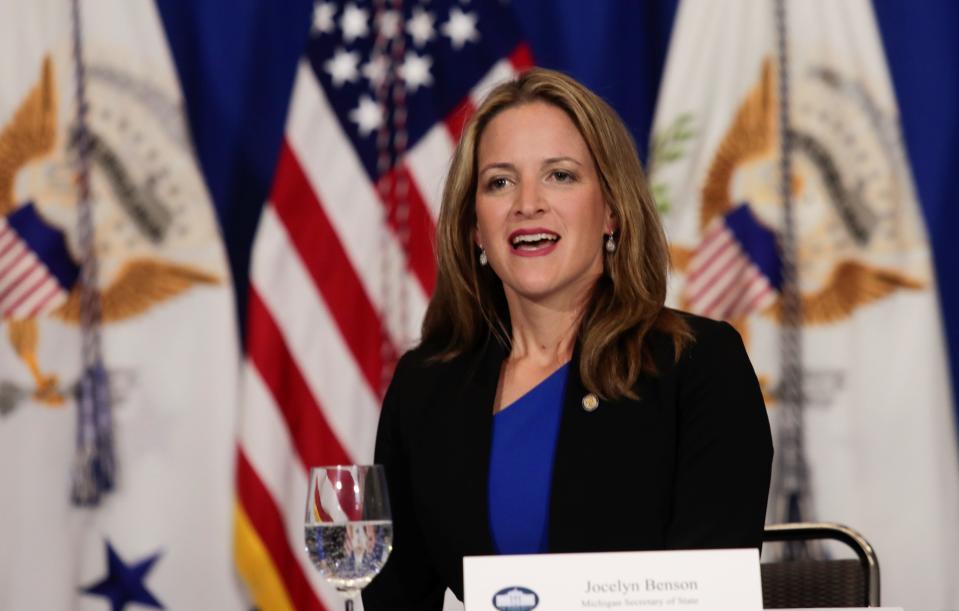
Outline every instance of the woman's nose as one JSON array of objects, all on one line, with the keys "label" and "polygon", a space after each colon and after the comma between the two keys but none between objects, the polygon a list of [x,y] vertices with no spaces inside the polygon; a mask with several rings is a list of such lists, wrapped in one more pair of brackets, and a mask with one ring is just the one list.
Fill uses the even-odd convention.
[{"label": "woman's nose", "polygon": [[521,216],[532,217],[544,212],[548,209],[548,204],[540,186],[536,180],[523,180],[517,193],[517,199],[514,205],[514,213]]}]

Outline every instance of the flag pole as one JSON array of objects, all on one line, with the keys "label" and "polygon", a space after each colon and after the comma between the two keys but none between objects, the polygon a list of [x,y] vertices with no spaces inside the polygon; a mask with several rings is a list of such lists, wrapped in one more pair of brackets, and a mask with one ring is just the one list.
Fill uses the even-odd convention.
[{"label": "flag pole", "polygon": [[90,169],[93,142],[87,121],[89,106],[86,93],[86,76],[83,55],[82,25],[79,0],[71,0],[71,6],[76,114],[70,142],[75,156],[78,203],[77,234],[81,260],[81,270],[78,290],[80,294],[80,320],[82,344],[82,370],[77,391],[77,411],[78,415],[77,450],[73,471],[72,500],[78,506],[97,506],[102,494],[114,489],[116,472],[111,408],[107,376],[103,363],[100,330],[101,306],[98,279],[98,265],[94,241],[93,204],[91,200]]},{"label": "flag pole", "polygon": [[[797,262],[797,229],[792,194],[792,129],[790,119],[790,81],[788,47],[788,24],[785,0],[775,0],[775,26],[778,68],[779,152],[779,188],[783,214],[783,230],[781,238],[782,286],[782,315],[780,331],[781,372],[778,396],[781,404],[781,416],[777,432],[776,458],[778,475],[773,494],[773,518],[779,522],[801,522],[811,519],[809,507],[809,472],[805,457],[803,416],[805,400],[802,360],[802,311]],[[809,557],[809,549],[800,541],[786,546],[784,552],[787,558]]]}]

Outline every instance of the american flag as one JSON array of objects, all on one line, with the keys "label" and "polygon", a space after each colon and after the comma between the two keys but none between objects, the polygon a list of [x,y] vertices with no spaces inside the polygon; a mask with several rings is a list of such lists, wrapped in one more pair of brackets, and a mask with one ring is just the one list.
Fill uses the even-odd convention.
[{"label": "american flag", "polygon": [[238,566],[261,609],[335,609],[343,603],[312,566],[304,550],[304,520],[310,466],[371,462],[381,397],[397,356],[413,344],[434,283],[435,266],[432,242],[443,181],[456,140],[476,104],[492,86],[533,64],[508,5],[498,0],[423,0],[412,2],[323,2],[316,4],[309,44],[298,66],[283,143],[269,201],[262,214],[253,248],[237,464],[236,555]]},{"label": "american flag", "polygon": [[688,278],[684,293],[686,307],[693,312],[716,319],[733,320],[767,307],[775,300],[782,285],[781,264],[775,234],[756,219],[747,204],[742,204],[723,216],[716,219],[707,229],[702,241],[695,251],[689,265]]}]

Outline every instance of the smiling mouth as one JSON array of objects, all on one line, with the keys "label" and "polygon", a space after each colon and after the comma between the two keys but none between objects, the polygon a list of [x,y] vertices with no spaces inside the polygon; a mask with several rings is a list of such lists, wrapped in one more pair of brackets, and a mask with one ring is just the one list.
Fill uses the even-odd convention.
[{"label": "smiling mouth", "polygon": [[514,250],[523,251],[534,251],[549,247],[560,240],[560,236],[552,233],[544,232],[539,233],[515,235],[511,240],[511,245]]}]

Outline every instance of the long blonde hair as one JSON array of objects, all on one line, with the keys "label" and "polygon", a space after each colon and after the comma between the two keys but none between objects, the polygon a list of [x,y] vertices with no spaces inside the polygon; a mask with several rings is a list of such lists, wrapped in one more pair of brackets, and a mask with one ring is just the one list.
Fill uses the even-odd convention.
[{"label": "long blonde hair", "polygon": [[630,134],[617,114],[602,99],[568,76],[555,71],[536,68],[494,88],[471,117],[456,148],[446,180],[437,228],[438,279],[422,327],[423,343],[436,347],[435,359],[449,360],[476,347],[491,336],[509,350],[512,332],[502,282],[488,267],[479,266],[473,235],[476,226],[477,150],[483,131],[495,116],[509,108],[538,101],[560,108],[569,116],[588,146],[600,180],[603,196],[617,223],[615,252],[605,255],[604,272],[596,284],[582,314],[577,332],[580,352],[579,375],[585,387],[605,399],[636,396],[633,387],[640,374],[658,371],[644,340],[653,328],[671,336],[676,359],[691,334],[684,320],[664,307],[669,259],[666,238]]}]

